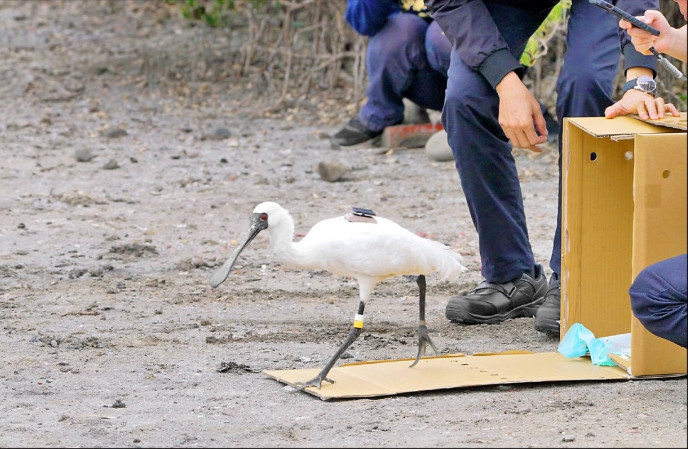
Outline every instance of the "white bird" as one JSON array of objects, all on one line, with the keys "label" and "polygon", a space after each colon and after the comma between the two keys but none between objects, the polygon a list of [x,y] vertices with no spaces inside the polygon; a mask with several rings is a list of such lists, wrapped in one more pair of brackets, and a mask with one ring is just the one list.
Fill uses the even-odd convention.
[{"label": "white bird", "polygon": [[323,380],[334,383],[326,376],[340,357],[362,332],[365,306],[375,286],[383,280],[399,275],[415,276],[419,291],[419,321],[418,332],[419,344],[417,356],[411,367],[417,364],[429,343],[437,355],[437,349],[430,338],[425,320],[425,275],[436,273],[444,280],[454,279],[467,269],[461,264],[462,256],[443,244],[420,236],[387,219],[375,216],[374,212],[367,209],[354,208],[354,212],[338,217],[323,220],[315,224],[300,241],[294,242],[294,222],[289,212],[275,202],[263,202],[255,207],[251,216],[248,234],[225,264],[214,272],[210,280],[210,285],[215,288],[225,281],[240,253],[262,230],[267,230],[272,250],[279,260],[293,267],[311,270],[326,270],[335,275],[355,277],[359,285],[359,304],[349,336],[316,377],[299,385],[299,390],[312,385],[320,389]]}]

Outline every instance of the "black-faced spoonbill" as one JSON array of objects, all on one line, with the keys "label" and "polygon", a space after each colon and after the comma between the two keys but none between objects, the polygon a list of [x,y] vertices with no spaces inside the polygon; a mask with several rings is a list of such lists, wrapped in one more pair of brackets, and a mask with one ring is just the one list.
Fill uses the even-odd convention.
[{"label": "black-faced spoonbill", "polygon": [[400,275],[415,276],[419,291],[418,353],[411,367],[415,366],[425,353],[428,343],[438,355],[437,349],[429,335],[425,320],[425,276],[435,272],[443,279],[449,280],[454,279],[467,269],[461,264],[462,256],[443,244],[420,236],[387,219],[376,216],[371,210],[354,208],[354,212],[338,217],[323,220],[315,224],[300,241],[294,242],[294,222],[288,211],[275,202],[263,202],[255,207],[251,216],[248,234],[225,264],[214,272],[210,280],[210,285],[215,288],[225,281],[240,253],[262,230],[267,230],[272,249],[277,259],[292,267],[310,270],[326,270],[337,276],[349,276],[357,279],[359,286],[359,304],[352,328],[346,340],[316,377],[299,385],[299,390],[312,385],[320,389],[323,380],[334,383],[326,376],[340,357],[359,336],[363,326],[365,306],[375,286],[383,280]]}]

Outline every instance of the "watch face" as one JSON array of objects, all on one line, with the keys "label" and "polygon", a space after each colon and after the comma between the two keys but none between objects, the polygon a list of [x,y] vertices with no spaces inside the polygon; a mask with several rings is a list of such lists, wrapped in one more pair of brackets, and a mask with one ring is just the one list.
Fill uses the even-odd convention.
[{"label": "watch face", "polygon": [[656,89],[656,83],[651,77],[647,76],[639,76],[636,82],[636,88],[645,92],[654,92]]}]

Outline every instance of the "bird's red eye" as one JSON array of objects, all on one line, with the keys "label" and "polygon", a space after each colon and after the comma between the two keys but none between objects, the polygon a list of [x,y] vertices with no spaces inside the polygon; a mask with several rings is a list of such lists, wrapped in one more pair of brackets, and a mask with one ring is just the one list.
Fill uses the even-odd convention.
[{"label": "bird's red eye", "polygon": [[263,221],[267,221],[268,217],[268,214],[267,213],[263,213],[260,218],[262,222]]}]

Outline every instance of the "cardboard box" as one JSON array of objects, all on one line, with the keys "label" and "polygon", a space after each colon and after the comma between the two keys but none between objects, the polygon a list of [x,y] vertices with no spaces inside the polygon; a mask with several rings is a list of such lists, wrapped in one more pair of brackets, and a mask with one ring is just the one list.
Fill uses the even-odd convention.
[{"label": "cardboard box", "polygon": [[592,331],[597,338],[631,332],[631,359],[612,358],[634,377],[686,374],[686,349],[651,334],[632,315],[628,290],[634,278],[644,267],[663,259],[685,253],[687,248],[686,113],[680,117],[670,117],[661,121],[645,122],[636,117],[622,117],[608,119],[597,117],[564,119],[562,167],[562,289],[560,336],[564,335],[572,324],[579,322]]}]

